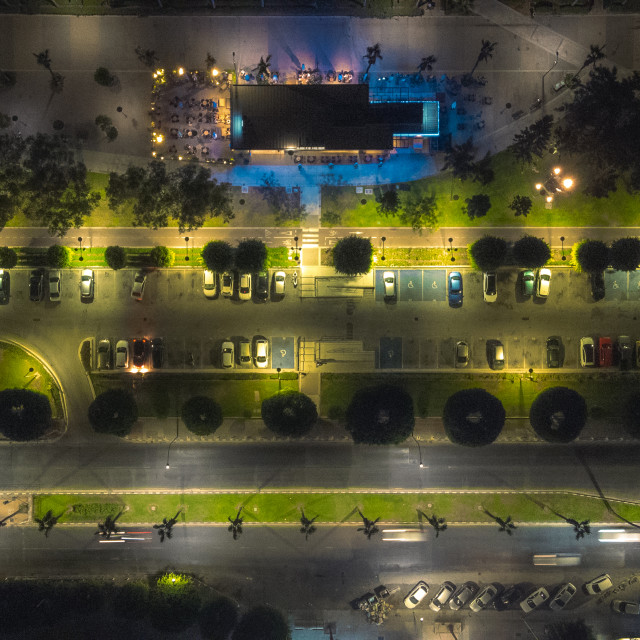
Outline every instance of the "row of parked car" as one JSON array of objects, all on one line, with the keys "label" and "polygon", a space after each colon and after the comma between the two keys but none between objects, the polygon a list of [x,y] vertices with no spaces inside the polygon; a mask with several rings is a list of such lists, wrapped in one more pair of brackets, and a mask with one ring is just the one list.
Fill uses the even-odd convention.
[{"label": "row of parked car", "polygon": [[[48,296],[50,301],[57,302],[61,301],[62,281],[62,277],[61,270],[50,270],[46,275],[44,270],[35,270],[30,273],[29,282],[29,297],[31,301],[38,302],[43,300],[45,296],[45,281],[48,285]],[[81,272],[80,287],[81,300],[88,300],[93,298],[94,292],[94,279],[93,270],[86,269]],[[0,303],[4,303],[8,302],[10,294],[10,272],[7,270],[0,269]]]},{"label": "row of parked car", "polygon": [[[495,584],[489,584],[481,588],[474,582],[466,582],[459,587],[445,580],[429,603],[429,608],[437,612],[447,605],[452,610],[457,611],[468,605],[470,610],[476,613],[491,607],[497,610],[505,610],[518,603],[524,613],[528,613],[548,602],[549,609],[556,611],[563,610],[577,592],[577,588],[571,583],[565,583],[557,589],[555,595],[551,598],[548,590],[543,587],[538,588],[525,597],[521,588],[515,585],[505,589]],[[612,588],[613,584],[609,574],[603,574],[582,585],[586,595],[598,595]],[[419,581],[404,599],[405,606],[411,609],[415,608],[425,599],[429,592],[429,585],[424,581]],[[610,604],[613,610],[620,613],[640,614],[640,603],[615,600]]]},{"label": "row of parked car", "polygon": [[600,337],[595,340],[592,336],[587,336],[580,339],[580,363],[582,367],[608,367],[618,364],[621,370],[627,370],[631,368],[635,362],[636,367],[640,368],[640,340],[635,340],[635,349],[633,342],[629,336],[619,336],[614,344],[610,337]]},{"label": "row of parked car", "polygon": [[111,341],[107,338],[99,340],[97,350],[97,366],[100,370],[112,368],[112,361],[115,360],[115,369],[145,373],[150,367],[157,368],[163,368],[165,347],[163,338],[136,338],[130,341],[126,339],[118,340],[115,345],[115,350],[113,355]]},{"label": "row of parked car", "polygon": [[217,298],[219,290],[223,297],[232,298],[237,288],[238,300],[247,301],[253,298],[259,301],[265,301],[269,299],[269,294],[280,299],[285,296],[286,280],[286,275],[284,271],[278,271],[274,273],[270,283],[268,271],[261,271],[256,274],[246,273],[237,273],[233,271],[225,271],[220,277],[220,288],[218,284],[218,273],[206,269],[203,274],[203,291],[206,298]]},{"label": "row of parked car", "polygon": [[[564,348],[561,338],[557,336],[550,336],[546,342],[546,364],[548,368],[559,368],[563,366],[564,360]],[[505,351],[504,346],[500,340],[486,340],[486,355],[488,363],[491,369],[496,370],[500,370],[504,368],[505,364]],[[454,358],[454,363],[456,368],[463,368],[469,365],[470,357],[470,352],[468,342],[461,340],[456,342]]]}]

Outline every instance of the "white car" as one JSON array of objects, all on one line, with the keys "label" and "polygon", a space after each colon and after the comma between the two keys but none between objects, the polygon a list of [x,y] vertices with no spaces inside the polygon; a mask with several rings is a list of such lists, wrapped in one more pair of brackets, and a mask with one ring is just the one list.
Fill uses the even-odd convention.
[{"label": "white car", "polygon": [[274,294],[280,296],[284,296],[285,292],[286,279],[286,275],[284,271],[279,271],[274,274]]},{"label": "white car", "polygon": [[265,368],[268,366],[269,356],[269,342],[265,339],[259,339],[255,341],[254,350],[254,358],[256,366],[260,368]]},{"label": "white car", "polygon": [[531,594],[520,603],[520,606],[524,613],[528,613],[532,611],[537,608],[549,599],[549,595],[548,591],[544,588],[539,588]]},{"label": "white car", "polygon": [[217,280],[216,273],[212,271],[208,270],[204,270],[203,275],[203,292],[206,298],[215,298],[217,291]]},{"label": "white car", "polygon": [[493,601],[497,595],[498,591],[496,587],[491,583],[483,588],[475,599],[470,604],[470,610],[476,613],[488,607]]},{"label": "white car", "polygon": [[551,272],[548,268],[543,268],[538,272],[537,286],[536,293],[537,297],[545,298],[548,297],[550,288]]},{"label": "white car", "polygon": [[590,595],[596,595],[604,592],[609,589],[613,586],[612,580],[608,574],[603,574],[584,584],[583,588],[586,593]]},{"label": "white car", "polygon": [[89,269],[84,269],[81,274],[81,299],[88,299],[93,298],[94,292],[94,280],[93,271]]},{"label": "white car", "polygon": [[549,608],[555,611],[564,609],[567,604],[573,597],[577,591],[576,587],[571,583],[566,583],[558,591],[549,604]]},{"label": "white car", "polygon": [[234,283],[234,276],[232,272],[226,272],[222,273],[222,295],[225,297],[230,297],[233,295]]},{"label": "white car", "polygon": [[580,363],[582,367],[591,367],[595,366],[595,346],[593,338],[587,336],[580,339]]},{"label": "white car", "polygon": [[441,608],[447,604],[456,590],[456,586],[452,583],[446,580],[441,586],[437,593],[430,602],[429,608],[437,613]]},{"label": "white car", "polygon": [[140,302],[143,298],[146,281],[146,276],[143,272],[139,272],[135,274],[131,295],[131,297]]},{"label": "white car", "polygon": [[611,609],[615,612],[621,613],[623,614],[640,615],[640,603],[626,601],[616,600],[611,601]]},{"label": "white car", "polygon": [[53,270],[49,272],[49,295],[50,301],[60,301],[61,295],[61,272],[58,270]]},{"label": "white car", "polygon": [[494,272],[483,272],[483,297],[485,302],[495,302],[497,298],[497,274]]},{"label": "white car", "polygon": [[384,291],[384,296],[385,300],[392,300],[396,298],[396,284],[395,273],[391,271],[386,271],[383,273]]},{"label": "white car", "polygon": [[423,581],[419,581],[412,589],[409,593],[405,598],[404,603],[407,608],[412,609],[419,605],[422,600],[427,596],[429,589],[427,583]]},{"label": "white car", "polygon": [[127,340],[119,340],[116,345],[115,358],[115,368],[127,368],[128,364],[129,356],[129,348]]},{"label": "white car", "polygon": [[252,281],[251,274],[247,273],[243,273],[240,278],[239,291],[239,299],[245,301],[251,300],[252,288]]},{"label": "white car", "polygon": [[221,360],[223,368],[232,368],[234,365],[234,346],[233,342],[227,341],[222,343],[221,352]]}]

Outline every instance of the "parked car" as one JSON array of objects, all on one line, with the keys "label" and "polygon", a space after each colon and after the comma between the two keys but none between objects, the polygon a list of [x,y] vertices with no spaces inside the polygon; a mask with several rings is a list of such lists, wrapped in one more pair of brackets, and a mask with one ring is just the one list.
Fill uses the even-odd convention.
[{"label": "parked car", "polygon": [[61,297],[61,272],[58,270],[51,270],[49,273],[49,297],[50,301],[60,301]]},{"label": "parked car", "polygon": [[496,301],[497,297],[497,274],[494,272],[483,272],[483,296],[485,302],[492,302]]},{"label": "parked car", "polygon": [[9,271],[0,269],[0,303],[4,303],[8,301],[10,292],[10,278]]},{"label": "parked car", "polygon": [[637,368],[640,368],[640,340],[636,340],[635,347],[635,363]]},{"label": "parked car", "polygon": [[233,272],[226,271],[222,275],[222,295],[225,297],[230,297],[233,295],[234,283],[234,276]]},{"label": "parked car", "polygon": [[629,336],[619,336],[617,342],[617,348],[620,370],[627,370],[632,367],[633,359],[633,344]]},{"label": "parked car", "polygon": [[269,356],[269,342],[265,339],[256,339],[254,347],[254,358],[256,366],[260,368],[265,368],[268,366]]},{"label": "parked car", "polygon": [[239,361],[240,365],[249,365],[251,362],[251,344],[249,340],[241,340],[239,343]]},{"label": "parked car", "polygon": [[587,595],[596,595],[604,592],[609,589],[613,586],[612,580],[608,574],[603,574],[599,576],[588,582],[583,585],[583,589]]},{"label": "parked car", "polygon": [[526,270],[522,272],[521,286],[522,288],[522,294],[525,296],[532,296],[534,292],[535,278],[535,273],[531,270]]},{"label": "parked car", "polygon": [[602,300],[605,296],[605,285],[604,276],[602,272],[598,272],[596,273],[591,273],[589,277],[590,281],[592,297],[596,301]]},{"label": "parked car", "polygon": [[244,301],[251,300],[251,295],[252,289],[251,274],[247,273],[243,273],[240,277],[239,292],[239,299]]},{"label": "parked car", "polygon": [[521,589],[514,585],[505,590],[499,597],[494,600],[494,608],[497,610],[504,610],[522,599],[523,594]]},{"label": "parked car", "polygon": [[564,609],[567,604],[573,597],[577,591],[576,587],[571,583],[565,583],[558,591],[550,602],[549,607],[550,609],[555,611]]},{"label": "parked car", "polygon": [[612,342],[610,337],[600,337],[598,343],[599,367],[608,367],[613,365],[613,353]]},{"label": "parked car", "polygon": [[562,347],[560,337],[553,336],[548,338],[546,344],[547,366],[550,368],[557,368],[562,367],[563,362],[562,353]]},{"label": "parked car", "polygon": [[132,360],[133,368],[143,373],[147,370],[146,366],[147,362],[147,353],[148,341],[144,338],[137,339],[134,339],[132,345]]},{"label": "parked car", "polygon": [[533,592],[525,599],[519,604],[524,613],[528,613],[532,611],[540,606],[549,599],[549,593],[545,588],[541,587]]},{"label": "parked car", "polygon": [[208,270],[204,270],[203,275],[203,293],[206,298],[214,298],[217,293],[217,277],[215,272]]},{"label": "parked car", "polygon": [[580,343],[580,362],[582,367],[591,367],[595,366],[595,347],[594,340],[589,336],[581,338]]},{"label": "parked car", "polygon": [[386,271],[383,273],[384,291],[384,296],[385,300],[394,300],[396,297],[396,283],[395,272],[391,271]]},{"label": "parked car", "polygon": [[44,276],[41,271],[32,271],[30,276],[29,283],[29,296],[31,301],[37,302],[42,300],[43,294],[43,286]]},{"label": "parked car", "polygon": [[450,599],[456,590],[456,586],[452,583],[448,581],[445,581],[440,588],[429,604],[429,608],[434,611],[437,612],[448,603]]},{"label": "parked car", "polygon": [[550,289],[551,273],[550,269],[543,268],[539,270],[537,282],[537,288],[536,293],[537,297],[544,298],[548,297]]},{"label": "parked car", "polygon": [[503,344],[497,340],[492,340],[488,342],[487,350],[488,352],[488,362],[491,369],[496,370],[500,370],[504,368],[505,364],[505,356]]},{"label": "parked car", "polygon": [[81,274],[81,281],[80,285],[81,293],[81,299],[87,300],[94,298],[94,278],[93,271],[89,269],[84,269]]},{"label": "parked car", "polygon": [[164,343],[163,338],[154,338],[151,342],[151,357],[152,365],[154,369],[158,369],[163,367],[164,359]]},{"label": "parked car", "polygon": [[498,589],[493,584],[489,584],[482,589],[474,600],[470,604],[470,610],[476,613],[488,607],[494,600],[498,593]]},{"label": "parked car", "polygon": [[427,595],[429,591],[429,587],[425,581],[419,581],[411,590],[404,599],[404,603],[407,608],[412,609],[419,605],[422,601]]},{"label": "parked car", "polygon": [[128,340],[120,340],[116,343],[115,360],[115,364],[116,368],[127,368],[128,364],[129,356]]},{"label": "parked car", "polygon": [[137,272],[134,278],[134,282],[132,288],[131,297],[138,301],[142,300],[144,295],[144,291],[146,283],[146,275],[142,272]]},{"label": "parked car", "polygon": [[613,600],[611,603],[611,609],[615,612],[621,613],[623,614],[640,615],[640,603],[636,602],[632,602],[619,600]]},{"label": "parked car", "polygon": [[257,299],[262,301],[266,301],[269,296],[269,285],[268,272],[262,271],[257,274],[256,279],[256,285],[255,290]]},{"label": "parked car", "polygon": [[463,368],[469,365],[469,349],[468,344],[464,341],[459,341],[456,343],[455,354],[455,366],[458,368]]},{"label": "parked car", "polygon": [[97,363],[98,369],[106,369],[110,368],[111,364],[111,345],[109,339],[103,339],[98,342],[97,357]]},{"label": "parked car", "polygon": [[285,296],[286,275],[284,271],[277,271],[274,275],[274,294],[278,296]]},{"label": "parked car", "polygon": [[449,292],[448,294],[449,305],[453,307],[458,307],[462,306],[463,296],[463,283],[461,273],[456,271],[449,272],[448,280]]},{"label": "parked car", "polygon": [[458,588],[449,601],[449,608],[456,611],[464,607],[467,603],[471,601],[478,592],[479,588],[474,582],[466,582]]},{"label": "parked car", "polygon": [[221,353],[221,362],[223,368],[232,368],[234,365],[234,346],[233,342],[229,341],[222,342]]}]

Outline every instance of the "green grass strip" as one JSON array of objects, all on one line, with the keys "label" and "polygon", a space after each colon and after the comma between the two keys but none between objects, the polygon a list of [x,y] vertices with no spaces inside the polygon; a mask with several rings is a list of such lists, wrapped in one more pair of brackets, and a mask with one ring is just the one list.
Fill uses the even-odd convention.
[{"label": "green grass strip", "polygon": [[[309,493],[301,492],[257,493],[171,494],[45,494],[34,496],[34,517],[41,517],[49,510],[60,517],[59,522],[92,522],[88,515],[96,514],[95,521],[105,517],[105,511],[112,510],[111,516],[122,511],[118,521],[122,523],[157,522],[181,510],[180,519],[184,522],[225,522],[242,507],[245,523],[295,523],[299,521],[301,508],[309,518],[318,516],[317,522],[360,522],[357,508],[370,519],[380,518],[381,525],[387,522],[420,523],[420,512],[429,516],[434,513],[450,522],[490,523],[491,519],[483,513],[483,508],[503,518],[510,514],[516,523],[536,522],[561,523],[562,519],[553,512],[581,521],[602,522],[619,522],[606,508],[600,499],[554,492],[525,494],[424,492],[407,494],[399,493]],[[640,521],[640,505],[612,502],[613,508],[630,521]]]}]

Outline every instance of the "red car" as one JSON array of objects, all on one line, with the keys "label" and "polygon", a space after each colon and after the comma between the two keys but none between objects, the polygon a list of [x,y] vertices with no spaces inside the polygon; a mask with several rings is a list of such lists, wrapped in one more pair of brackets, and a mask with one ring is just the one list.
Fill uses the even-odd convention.
[{"label": "red car", "polygon": [[600,337],[598,345],[599,357],[599,367],[608,367],[613,365],[613,355],[612,342],[610,337]]}]

